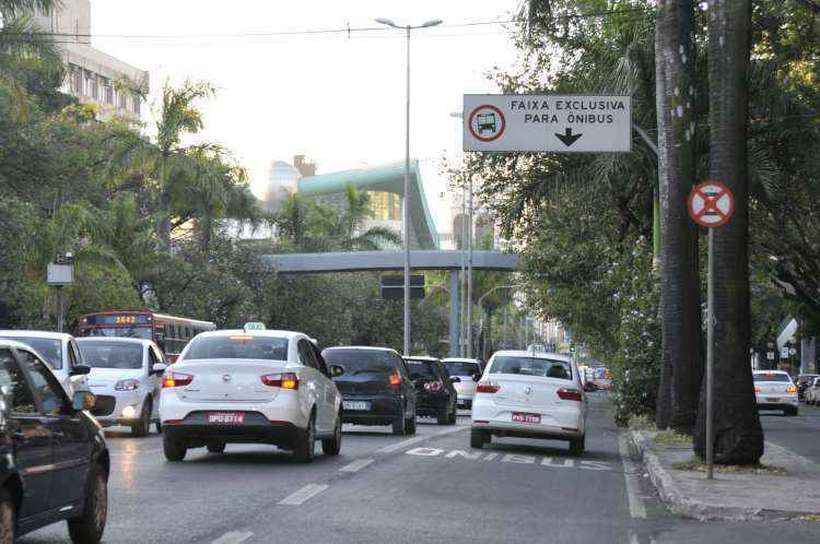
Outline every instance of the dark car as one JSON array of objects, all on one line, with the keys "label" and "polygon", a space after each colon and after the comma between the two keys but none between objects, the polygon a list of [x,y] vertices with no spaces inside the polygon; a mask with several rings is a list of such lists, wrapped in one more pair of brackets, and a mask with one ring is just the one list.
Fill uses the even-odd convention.
[{"label": "dark car", "polygon": [[807,388],[813,384],[815,378],[820,377],[820,374],[802,374],[798,376],[796,383],[797,389],[798,400],[805,400],[805,396]]},{"label": "dark car", "polygon": [[322,354],[331,371],[332,378],[343,397],[343,407],[342,422],[360,425],[392,425],[394,435],[416,434],[416,391],[405,363],[396,351],[385,348],[363,347],[334,347],[325,349]]},{"label": "dark car", "polygon": [[441,360],[432,357],[414,356],[405,358],[412,379],[415,385],[417,396],[416,415],[421,416],[435,417],[439,425],[451,425],[456,423],[457,411],[457,393],[453,386],[454,382],[461,382],[459,377],[450,377]]},{"label": "dark car", "polygon": [[[0,544],[10,544],[21,535],[66,519],[71,540],[79,544],[95,544],[101,541],[107,518],[107,484],[109,472],[109,454],[100,427],[86,411],[93,408],[94,397],[91,393],[78,391],[71,400],[42,359],[30,348],[14,341],[0,341],[0,486]],[[74,367],[74,374],[86,374],[89,367]]]}]

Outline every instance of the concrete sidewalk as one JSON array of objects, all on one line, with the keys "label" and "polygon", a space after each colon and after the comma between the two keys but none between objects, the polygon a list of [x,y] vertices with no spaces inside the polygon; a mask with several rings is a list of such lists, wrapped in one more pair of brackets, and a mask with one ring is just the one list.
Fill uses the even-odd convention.
[{"label": "concrete sidewalk", "polygon": [[721,472],[716,469],[714,480],[705,480],[705,472],[674,468],[693,460],[692,446],[659,444],[654,441],[655,432],[643,431],[629,431],[627,435],[638,454],[643,460],[647,471],[661,498],[677,513],[700,520],[722,519],[727,520],[792,519],[800,518],[820,520],[820,465],[767,440],[761,463],[768,467],[777,467],[786,470],[784,475],[749,472]]}]

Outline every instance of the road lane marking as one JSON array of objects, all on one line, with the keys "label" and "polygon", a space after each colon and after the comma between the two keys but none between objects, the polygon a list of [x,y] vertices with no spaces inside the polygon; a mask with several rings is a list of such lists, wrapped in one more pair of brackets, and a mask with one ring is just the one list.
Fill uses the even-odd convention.
[{"label": "road lane marking", "polygon": [[289,505],[298,506],[329,488],[329,485],[317,484],[308,484],[290,495],[278,503],[280,505]]},{"label": "road lane marking", "polygon": [[634,463],[631,461],[629,449],[624,435],[619,435],[619,449],[624,469],[625,485],[627,496],[628,507],[632,518],[643,519],[647,517],[646,509],[638,493],[639,489],[638,482],[635,476],[637,469]]},{"label": "road lane marking", "polygon": [[212,544],[239,544],[247,540],[254,535],[252,532],[232,531],[234,532],[228,532],[212,542]]},{"label": "road lane marking", "polygon": [[355,473],[373,463],[375,459],[369,458],[364,459],[359,459],[339,469],[340,472],[346,472]]},{"label": "road lane marking", "polygon": [[449,450],[424,446],[420,446],[408,450],[403,453],[411,456],[423,458],[439,458],[451,460],[474,461],[485,462],[494,460],[503,463],[526,465],[538,465],[550,468],[563,468],[599,471],[612,471],[613,469],[609,462],[594,460],[567,458],[557,458],[549,456],[538,456],[513,453],[506,453],[502,455],[498,452],[491,452],[487,453],[481,450]]},{"label": "road lane marking", "polygon": [[386,454],[387,453],[391,453],[403,449],[408,446],[437,437],[465,430],[469,427],[463,426],[465,427],[456,427],[435,433],[431,435],[417,436],[413,438],[387,446],[376,451],[376,453]]}]

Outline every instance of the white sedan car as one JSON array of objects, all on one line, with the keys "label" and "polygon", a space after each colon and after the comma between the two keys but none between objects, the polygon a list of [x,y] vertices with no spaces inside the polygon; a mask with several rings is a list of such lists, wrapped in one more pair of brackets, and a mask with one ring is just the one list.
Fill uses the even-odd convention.
[{"label": "white sedan car", "polygon": [[820,377],[813,379],[806,389],[804,393],[804,397],[807,404],[814,405],[820,405]]},{"label": "white sedan car", "polygon": [[162,353],[154,342],[142,339],[113,337],[85,337],[76,340],[86,363],[91,369],[88,379],[89,388],[97,400],[93,414],[103,426],[118,425],[130,426],[133,436],[146,436],[149,432],[151,423],[156,423],[159,431],[159,403],[161,387],[161,377],[166,368]]},{"label": "white sedan car", "polygon": [[757,370],[753,372],[754,389],[756,397],[757,406],[759,410],[782,410],[785,416],[797,416],[799,404],[797,393],[797,389],[788,373],[780,370]]},{"label": "white sedan car", "polygon": [[553,439],[569,441],[571,453],[582,454],[585,447],[585,429],[587,406],[577,367],[570,357],[557,354],[521,351],[499,351],[492,356],[477,387],[472,409],[471,436],[471,447],[480,448],[494,436]]},{"label": "white sedan car", "polygon": [[24,330],[0,330],[0,339],[14,340],[27,345],[36,351],[48,364],[56,377],[70,398],[72,398],[75,391],[87,390],[87,381],[86,376],[88,370],[77,345],[76,339],[71,334],[46,331]]},{"label": "white sedan car", "polygon": [[458,406],[471,409],[476,389],[476,383],[481,375],[481,364],[477,359],[463,358],[446,358],[441,360],[451,377],[459,377],[460,381],[452,383],[457,395],[457,400]]},{"label": "white sedan car", "polygon": [[164,376],[160,408],[165,456],[170,461],[181,461],[185,457],[187,449],[205,446],[211,453],[223,453],[226,443],[267,443],[291,450],[300,461],[309,462],[313,459],[316,441],[321,440],[324,454],[338,455],[341,445],[341,397],[320,353],[309,337],[297,332],[266,330],[224,330],[200,333],[184,349],[176,362],[167,369]]}]

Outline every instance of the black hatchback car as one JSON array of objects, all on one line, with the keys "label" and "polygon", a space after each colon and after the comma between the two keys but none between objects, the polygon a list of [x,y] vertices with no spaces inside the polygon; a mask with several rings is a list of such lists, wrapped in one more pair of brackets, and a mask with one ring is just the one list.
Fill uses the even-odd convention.
[{"label": "black hatchback car", "polygon": [[404,359],[408,366],[411,378],[415,385],[417,396],[416,415],[421,416],[435,417],[439,425],[451,425],[456,423],[457,413],[457,393],[453,386],[454,382],[461,382],[459,377],[451,377],[441,361],[437,358],[420,356],[404,357]]},{"label": "black hatchback car", "polygon": [[[94,396],[87,392],[76,392],[72,401],[45,363],[31,348],[13,341],[0,341],[0,471],[0,544],[11,544],[18,536],[59,521],[67,520],[71,540],[78,544],[95,544],[101,541],[107,518],[107,484],[109,472],[109,455],[101,428],[87,410],[93,408]],[[73,371],[77,374],[87,374],[88,367],[77,366]]]},{"label": "black hatchback car", "polygon": [[332,378],[343,397],[342,422],[360,425],[392,425],[393,434],[416,434],[416,392],[406,365],[399,354],[392,349],[371,347],[334,347],[325,349],[322,354],[330,369]]}]

